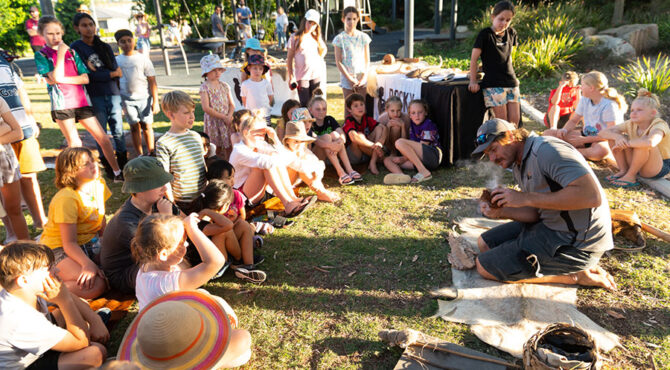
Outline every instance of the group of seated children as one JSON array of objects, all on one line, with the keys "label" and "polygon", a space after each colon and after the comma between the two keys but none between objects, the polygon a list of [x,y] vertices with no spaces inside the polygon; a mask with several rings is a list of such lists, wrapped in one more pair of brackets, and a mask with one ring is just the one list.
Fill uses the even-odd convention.
[{"label": "group of seated children", "polygon": [[[570,143],[587,159],[596,161],[603,160],[608,161],[618,168],[618,172],[605,178],[612,186],[624,188],[638,187],[637,177],[656,179],[666,176],[670,171],[670,129],[667,123],[657,116],[660,102],[657,96],[642,88],[631,106],[630,119],[624,122],[624,114],[627,108],[626,99],[613,88],[608,86],[607,77],[601,72],[593,71],[582,75],[581,86],[577,85],[578,78],[575,72],[567,72],[563,77],[557,89],[553,90],[550,96],[550,106],[544,121],[548,128],[542,135],[558,137]],[[581,127],[577,127],[581,121]]]}]

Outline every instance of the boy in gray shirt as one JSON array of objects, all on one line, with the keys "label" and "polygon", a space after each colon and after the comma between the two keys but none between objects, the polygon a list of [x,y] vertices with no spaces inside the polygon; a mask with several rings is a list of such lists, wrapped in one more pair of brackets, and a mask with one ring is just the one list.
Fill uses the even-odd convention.
[{"label": "boy in gray shirt", "polygon": [[133,145],[138,155],[142,155],[141,134],[144,134],[145,141],[149,155],[153,155],[155,149],[153,127],[152,129],[153,115],[161,111],[158,99],[158,91],[153,64],[147,56],[135,50],[135,40],[132,33],[128,30],[122,29],[114,34],[122,54],[116,57],[117,62],[123,73],[120,83],[122,101],[125,117],[130,126]]}]

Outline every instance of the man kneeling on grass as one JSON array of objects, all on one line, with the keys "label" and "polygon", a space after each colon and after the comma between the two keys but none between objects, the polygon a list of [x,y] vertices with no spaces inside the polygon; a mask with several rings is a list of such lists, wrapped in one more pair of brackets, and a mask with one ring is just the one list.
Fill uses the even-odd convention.
[{"label": "man kneeling on grass", "polygon": [[504,168],[512,168],[521,191],[505,188],[493,188],[491,203],[480,201],[480,209],[486,217],[496,219],[509,219],[514,220],[485,232],[477,240],[481,253],[477,259],[477,270],[485,279],[519,283],[554,283],[596,286],[616,290],[614,278],[597,264],[604,252],[613,248],[609,206],[604,192],[593,172],[581,154],[570,145],[554,138],[537,136],[500,119],[493,119],[483,123],[476,133],[476,148],[472,156],[486,154],[491,161]]}]

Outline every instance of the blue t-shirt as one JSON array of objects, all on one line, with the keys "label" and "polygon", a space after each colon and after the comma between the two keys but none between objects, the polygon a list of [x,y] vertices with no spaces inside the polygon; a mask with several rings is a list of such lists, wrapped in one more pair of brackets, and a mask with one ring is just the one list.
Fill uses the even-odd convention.
[{"label": "blue t-shirt", "polygon": [[238,10],[236,12],[238,16],[241,16],[246,18],[247,19],[243,19],[241,22],[247,25],[250,25],[250,20],[251,12],[249,8],[245,6],[241,7],[236,9]]},{"label": "blue t-shirt", "polygon": [[[89,69],[89,84],[85,85],[89,96],[97,96],[120,95],[120,91],[119,87],[118,78],[111,78],[110,73],[118,67],[111,47],[105,43],[108,52],[112,57],[112,70],[106,68],[98,55],[94,49],[81,40],[77,40],[69,46],[75,50]],[[89,67],[91,65],[95,66],[95,71]]]}]

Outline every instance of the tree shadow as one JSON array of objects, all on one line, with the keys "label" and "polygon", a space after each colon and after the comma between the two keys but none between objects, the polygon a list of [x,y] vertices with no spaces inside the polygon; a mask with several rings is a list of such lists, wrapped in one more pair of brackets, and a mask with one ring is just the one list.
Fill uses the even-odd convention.
[{"label": "tree shadow", "polygon": [[335,337],[331,337],[317,341],[312,344],[312,356],[309,363],[311,369],[317,369],[322,367],[321,361],[325,353],[330,351],[339,356],[343,356],[350,357],[359,353],[358,359],[360,368],[365,369],[369,369],[392,368],[400,357],[403,351],[397,347],[389,347],[380,340],[376,341],[355,338]]}]

